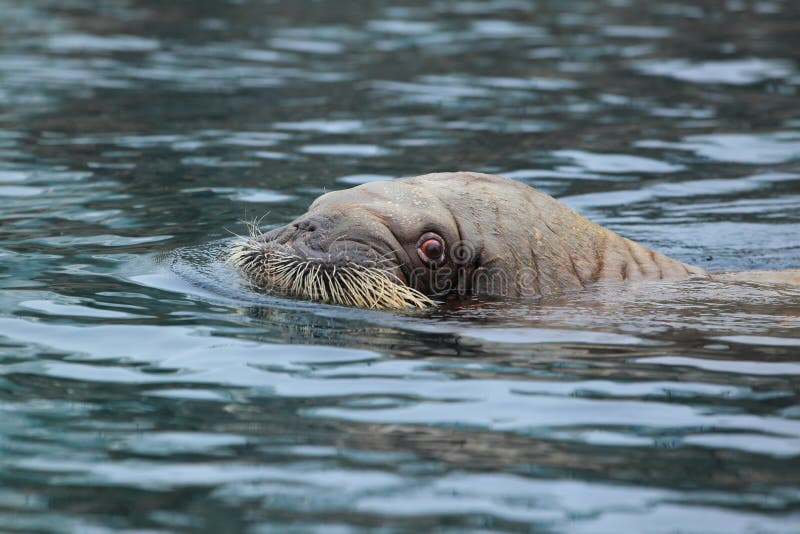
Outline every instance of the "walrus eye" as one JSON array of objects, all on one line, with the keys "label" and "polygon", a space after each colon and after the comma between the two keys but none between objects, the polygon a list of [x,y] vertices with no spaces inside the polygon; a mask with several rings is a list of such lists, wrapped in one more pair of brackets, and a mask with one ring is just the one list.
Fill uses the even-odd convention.
[{"label": "walrus eye", "polygon": [[423,235],[418,242],[417,252],[421,259],[426,263],[437,263],[443,260],[445,248],[444,240],[436,234],[430,232]]}]

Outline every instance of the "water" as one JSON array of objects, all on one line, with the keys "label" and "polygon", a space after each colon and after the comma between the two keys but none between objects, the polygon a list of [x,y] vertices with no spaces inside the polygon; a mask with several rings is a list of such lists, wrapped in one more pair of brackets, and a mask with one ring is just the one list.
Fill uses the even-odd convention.
[{"label": "water", "polygon": [[331,307],[251,293],[221,259],[243,221],[263,216],[264,227],[286,223],[324,191],[397,176],[461,169],[498,173],[536,185],[602,224],[677,258],[710,269],[800,268],[800,6],[791,0],[674,2],[582,1],[297,2],[277,1],[114,2],[0,0],[0,523],[4,532],[341,530],[609,532],[797,532],[800,528],[800,290],[776,285],[718,283],[646,284],[575,293],[532,302],[469,302],[411,316]]}]

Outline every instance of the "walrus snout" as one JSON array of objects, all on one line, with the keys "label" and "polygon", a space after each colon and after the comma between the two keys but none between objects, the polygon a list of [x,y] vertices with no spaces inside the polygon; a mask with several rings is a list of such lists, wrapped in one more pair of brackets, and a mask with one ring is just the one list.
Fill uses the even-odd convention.
[{"label": "walrus snout", "polygon": [[329,216],[311,216],[262,234],[255,232],[250,238],[236,245],[228,261],[240,270],[257,289],[321,302],[368,308],[393,309],[424,308],[434,304],[428,297],[407,285],[405,276],[392,250],[387,251],[365,238],[351,239],[342,229],[341,221]]},{"label": "walrus snout", "polygon": [[265,253],[290,254],[302,260],[316,262],[332,267],[342,267],[349,264],[357,264],[367,267],[382,267],[402,275],[394,256],[388,249],[379,242],[375,242],[363,237],[359,239],[351,236],[346,223],[334,215],[328,214],[305,214],[302,218],[287,225],[256,236],[252,238]]}]

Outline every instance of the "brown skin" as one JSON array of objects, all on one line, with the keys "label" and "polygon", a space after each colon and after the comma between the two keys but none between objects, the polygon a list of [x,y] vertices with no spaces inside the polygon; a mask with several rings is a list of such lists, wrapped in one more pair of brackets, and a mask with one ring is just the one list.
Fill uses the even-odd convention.
[{"label": "brown skin", "polygon": [[553,198],[527,185],[497,176],[467,172],[429,174],[390,181],[369,183],[351,189],[327,193],[313,202],[307,213],[286,226],[254,238],[263,249],[288,251],[301,258],[318,261],[326,266],[355,264],[378,268],[425,295],[443,297],[450,294],[512,297],[550,294],[584,287],[602,281],[676,280],[709,276],[703,269],[679,262],[625,238],[586,219]]}]

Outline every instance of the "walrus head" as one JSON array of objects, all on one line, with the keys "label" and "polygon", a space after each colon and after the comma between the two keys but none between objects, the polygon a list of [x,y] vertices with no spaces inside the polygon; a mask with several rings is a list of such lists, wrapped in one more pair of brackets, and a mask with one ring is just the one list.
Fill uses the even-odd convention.
[{"label": "walrus head", "polygon": [[432,296],[448,294],[461,238],[456,218],[437,189],[406,179],[368,183],[350,189],[324,194],[313,202],[306,213],[285,226],[262,234],[257,232],[247,240],[236,245],[229,261],[243,273],[256,288],[310,300],[368,308],[424,308],[433,304]]},{"label": "walrus head", "polygon": [[307,212],[285,226],[265,233],[254,231],[250,238],[235,245],[229,260],[257,289],[315,301],[366,308],[394,309],[431,307],[433,299],[453,293],[503,296],[540,295],[583,286],[604,276],[609,268],[623,279],[659,272],[662,276],[675,263],[684,277],[688,272],[683,265],[623,238],[587,220],[549,196],[519,182],[483,173],[440,173],[367,184],[322,195],[312,203]]}]

